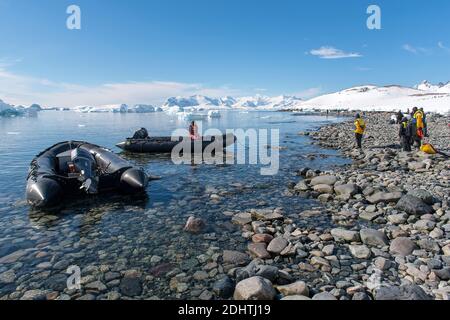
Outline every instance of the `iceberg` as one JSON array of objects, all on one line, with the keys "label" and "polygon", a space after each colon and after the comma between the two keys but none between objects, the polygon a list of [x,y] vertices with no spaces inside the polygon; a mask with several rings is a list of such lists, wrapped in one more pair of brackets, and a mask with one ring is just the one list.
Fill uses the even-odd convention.
[{"label": "iceberg", "polygon": [[37,116],[37,113],[43,109],[39,106],[40,105],[34,104],[29,107],[21,106],[16,106],[9,104],[6,103],[2,100],[0,100],[0,117],[8,117],[27,116],[34,117],[32,116]]},{"label": "iceberg", "polygon": [[106,105],[93,107],[91,106],[81,106],[74,108],[74,111],[84,113],[110,113],[108,112],[115,113],[146,113],[161,112],[162,110],[161,108],[152,105],[140,104],[135,105],[131,107],[125,104],[114,104],[110,105]]},{"label": "iceberg", "polygon": [[210,110],[208,113],[208,117],[211,118],[220,118],[221,116],[221,114],[219,110]]}]

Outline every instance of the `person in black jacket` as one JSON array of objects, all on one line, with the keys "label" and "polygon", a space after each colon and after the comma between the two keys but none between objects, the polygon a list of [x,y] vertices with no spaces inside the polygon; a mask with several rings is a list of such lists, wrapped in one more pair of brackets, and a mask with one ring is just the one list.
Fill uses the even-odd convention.
[{"label": "person in black jacket", "polygon": [[413,125],[405,116],[400,123],[399,135],[403,151],[411,151],[412,135]]},{"label": "person in black jacket", "polygon": [[144,128],[142,128],[135,132],[132,139],[148,139],[149,137],[148,131]]},{"label": "person in black jacket", "polygon": [[404,117],[403,113],[402,113],[400,109],[397,114],[397,124],[400,124],[402,121]]}]

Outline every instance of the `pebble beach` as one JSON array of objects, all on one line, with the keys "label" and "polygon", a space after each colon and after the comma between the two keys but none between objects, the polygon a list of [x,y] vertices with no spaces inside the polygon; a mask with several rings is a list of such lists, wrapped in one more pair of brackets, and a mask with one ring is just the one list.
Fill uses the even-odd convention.
[{"label": "pebble beach", "polygon": [[[322,149],[338,150],[349,161],[322,170],[314,166],[303,167],[304,161],[297,161],[299,167],[283,173],[285,185],[249,185],[231,181],[224,187],[194,188],[189,196],[145,208],[144,199],[128,204],[113,201],[100,207],[95,204],[87,211],[61,218],[53,215],[30,217],[33,227],[24,237],[13,240],[13,246],[0,255],[0,277],[1,299],[42,300],[190,299],[197,300],[354,300],[430,299],[448,300],[450,296],[450,160],[442,155],[430,155],[416,151],[406,153],[398,149],[398,126],[389,124],[390,115],[383,113],[366,113],[367,130],[362,151],[355,149],[352,119],[329,125],[299,133]],[[449,152],[449,117],[430,117],[428,123],[430,136],[427,140],[442,152]],[[79,261],[81,268],[81,289],[68,289],[66,269]],[[24,223],[20,219],[8,221],[11,231],[24,229]],[[183,216],[165,215],[164,210],[174,212],[181,207],[185,210]],[[117,224],[110,212],[121,211],[122,224]],[[303,155],[304,159],[329,156],[323,152]],[[208,208],[208,217],[204,213],[203,202]],[[73,232],[74,225],[80,228],[80,232]],[[31,262],[32,270],[23,269]],[[157,237],[162,231],[167,237]],[[169,191],[177,193],[174,185]]]}]

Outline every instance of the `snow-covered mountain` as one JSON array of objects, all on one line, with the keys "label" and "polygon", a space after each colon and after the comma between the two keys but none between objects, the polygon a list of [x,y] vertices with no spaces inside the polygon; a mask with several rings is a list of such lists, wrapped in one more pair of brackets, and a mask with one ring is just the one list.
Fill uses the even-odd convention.
[{"label": "snow-covered mountain", "polygon": [[163,110],[170,113],[190,111],[215,110],[220,109],[229,109],[274,110],[278,110],[294,108],[296,106],[302,101],[301,99],[293,96],[286,96],[270,97],[258,95],[254,96],[234,98],[229,96],[222,98],[213,98],[200,95],[188,97],[173,97],[168,99],[162,107]]},{"label": "snow-covered mountain", "polygon": [[323,95],[307,101],[296,107],[306,109],[339,109],[377,111],[388,111],[413,109],[411,107],[422,107],[427,111],[445,113],[450,111],[450,92],[443,92],[447,86],[443,85],[439,87],[442,92],[434,92],[436,86],[429,85],[428,83],[423,83],[413,88],[405,87],[396,85],[384,86],[375,86],[371,85],[355,87],[334,93]]},{"label": "snow-covered mountain", "polygon": [[114,105],[108,105],[92,107],[93,106],[80,106],[73,109],[77,112],[86,113],[106,113],[110,112],[115,113],[148,113],[159,112],[163,110],[159,107],[151,105],[140,104],[132,106],[129,106],[125,104],[116,104]]},{"label": "snow-covered mountain", "polygon": [[[147,113],[163,111],[170,113],[182,113],[195,111],[228,110],[236,109],[241,110],[268,110],[275,111],[279,110],[322,109],[331,109],[381,111],[395,111],[400,109],[405,111],[415,106],[422,107],[428,112],[450,113],[450,82],[433,85],[427,81],[423,82],[413,87],[407,87],[396,85],[383,86],[367,85],[354,87],[340,91],[319,96],[305,101],[295,96],[283,96],[270,97],[261,95],[242,97],[233,97],[229,96],[220,98],[209,97],[201,95],[196,95],[188,97],[172,97],[166,100],[162,107],[144,104],[130,106],[123,104],[96,106],[80,106],[73,110],[84,113],[97,112],[130,113]],[[41,110],[41,106],[33,105],[28,108],[9,105],[0,100],[0,115],[20,115],[29,112],[36,112]]]},{"label": "snow-covered mountain", "polygon": [[5,117],[26,116],[32,116],[38,114],[36,113],[42,110],[42,109],[39,105],[35,104],[34,104],[29,107],[20,106],[16,106],[9,104],[6,103],[2,100],[0,100],[0,117]]},{"label": "snow-covered mountain", "polygon": [[450,82],[445,83],[447,84],[441,83],[434,85],[432,84],[426,80],[419,84],[420,85],[415,86],[416,89],[429,92],[432,93],[450,93]]}]

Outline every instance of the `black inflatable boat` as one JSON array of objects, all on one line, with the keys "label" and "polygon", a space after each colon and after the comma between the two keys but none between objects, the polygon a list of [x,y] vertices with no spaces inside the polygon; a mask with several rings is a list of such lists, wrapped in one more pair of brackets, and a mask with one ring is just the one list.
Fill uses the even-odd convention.
[{"label": "black inflatable boat", "polygon": [[204,151],[206,147],[214,143],[218,143],[221,147],[225,148],[235,143],[237,138],[232,134],[227,134],[222,136],[204,137],[199,140],[192,141],[181,137],[173,142],[171,137],[152,137],[144,139],[135,139],[129,138],[125,141],[117,144],[116,146],[126,151],[136,153],[171,153],[175,146],[184,141],[191,141],[191,149],[193,153],[196,149],[195,144],[201,142],[201,151]]},{"label": "black inflatable boat", "polygon": [[120,191],[126,193],[133,193],[143,191],[148,183],[148,176],[142,169],[135,167],[109,150],[89,143],[78,141],[60,142],[37,155],[31,163],[27,181],[26,196],[28,203],[33,206],[39,208],[55,205],[64,196],[87,194],[95,194],[107,191]]}]

